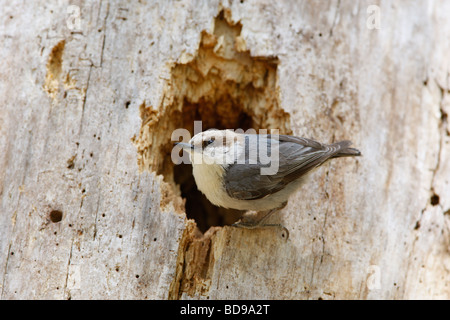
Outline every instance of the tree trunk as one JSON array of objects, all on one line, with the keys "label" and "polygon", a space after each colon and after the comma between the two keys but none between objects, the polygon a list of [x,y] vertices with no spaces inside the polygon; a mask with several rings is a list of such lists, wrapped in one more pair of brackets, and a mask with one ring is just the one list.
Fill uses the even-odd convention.
[{"label": "tree trunk", "polygon": [[[450,2],[446,1],[300,1],[136,1],[11,1],[0,8],[0,149],[0,294],[3,299],[373,299],[450,298],[450,129],[447,121],[450,110]],[[289,231],[289,238],[277,228],[246,230],[229,226],[242,213],[213,207],[196,189],[189,164],[173,165],[171,132],[180,127],[194,134],[194,120],[201,120],[202,130],[210,128],[274,129],[327,143],[349,139],[364,156],[334,160],[319,168],[279,214],[272,217],[273,222],[283,224]]]}]

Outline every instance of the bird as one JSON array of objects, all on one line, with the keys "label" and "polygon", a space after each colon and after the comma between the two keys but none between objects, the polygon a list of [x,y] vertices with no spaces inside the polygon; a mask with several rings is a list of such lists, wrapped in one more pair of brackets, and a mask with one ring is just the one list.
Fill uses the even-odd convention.
[{"label": "bird", "polygon": [[324,144],[311,139],[289,135],[245,133],[230,129],[221,130],[211,129],[196,134],[187,142],[176,142],[175,145],[187,151],[193,168],[193,175],[198,189],[205,195],[208,200],[216,206],[259,213],[257,217],[249,215],[247,219],[243,218],[232,225],[237,227],[252,228],[272,226],[279,226],[284,227],[279,224],[268,224],[264,223],[271,215],[285,207],[290,196],[300,188],[314,169],[335,158],[360,156],[361,152],[357,149],[350,147],[351,142],[346,140],[330,144]]}]

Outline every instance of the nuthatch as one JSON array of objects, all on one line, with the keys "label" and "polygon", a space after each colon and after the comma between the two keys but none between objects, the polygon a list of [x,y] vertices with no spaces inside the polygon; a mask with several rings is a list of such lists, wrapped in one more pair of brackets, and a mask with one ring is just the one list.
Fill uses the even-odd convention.
[{"label": "nuthatch", "polygon": [[272,213],[284,207],[287,203],[289,196],[297,190],[305,181],[306,176],[313,170],[333,158],[355,156],[361,155],[360,151],[350,147],[351,141],[343,141],[327,145],[309,139],[285,135],[268,135],[236,133],[231,130],[208,130],[197,134],[187,143],[180,142],[175,144],[188,151],[193,167],[193,175],[199,190],[215,205],[227,208],[263,212],[263,217],[256,221],[241,221],[233,225],[248,228],[270,226],[263,223]]}]

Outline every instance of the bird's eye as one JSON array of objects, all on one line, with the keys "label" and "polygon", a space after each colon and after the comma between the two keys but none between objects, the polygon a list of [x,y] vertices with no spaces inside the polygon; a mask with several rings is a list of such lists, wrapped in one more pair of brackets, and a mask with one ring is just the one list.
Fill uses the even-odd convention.
[{"label": "bird's eye", "polygon": [[213,138],[211,138],[211,139],[203,141],[203,143],[202,147],[204,148],[213,143],[215,139]]}]

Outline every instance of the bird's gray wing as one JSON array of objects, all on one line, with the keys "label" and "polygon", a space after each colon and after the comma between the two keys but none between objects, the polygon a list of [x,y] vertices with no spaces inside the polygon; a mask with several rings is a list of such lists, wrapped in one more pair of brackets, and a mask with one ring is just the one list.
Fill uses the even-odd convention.
[{"label": "bird's gray wing", "polygon": [[[291,182],[299,178],[314,168],[320,165],[337,153],[342,145],[336,144],[327,146],[313,140],[298,137],[278,135],[279,147],[279,167],[278,172],[273,175],[261,175],[261,168],[269,166],[260,163],[254,164],[231,164],[226,170],[224,181],[225,188],[230,197],[243,200],[254,200],[263,198],[271,194],[278,192]],[[250,143],[255,143],[255,141],[250,141]]]}]

